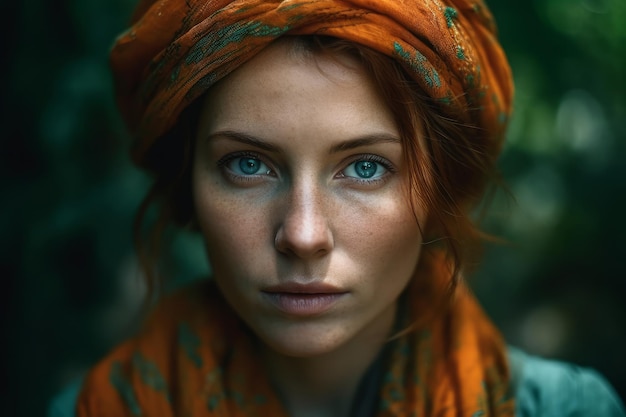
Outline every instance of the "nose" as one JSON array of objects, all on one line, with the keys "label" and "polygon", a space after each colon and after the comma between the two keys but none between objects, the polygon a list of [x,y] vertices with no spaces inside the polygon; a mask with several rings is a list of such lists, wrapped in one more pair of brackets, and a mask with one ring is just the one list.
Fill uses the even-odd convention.
[{"label": "nose", "polygon": [[310,259],[324,256],[330,252],[334,245],[333,235],[329,223],[329,219],[327,211],[328,203],[325,199],[323,193],[315,186],[309,185],[307,186],[293,186],[285,200],[281,221],[275,236],[275,246],[276,250],[286,255],[304,259]]}]

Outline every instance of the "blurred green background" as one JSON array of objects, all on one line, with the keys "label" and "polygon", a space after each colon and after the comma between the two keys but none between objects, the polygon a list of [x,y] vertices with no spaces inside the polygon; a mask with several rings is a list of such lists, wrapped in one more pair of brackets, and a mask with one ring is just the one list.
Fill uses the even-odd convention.
[{"label": "blurred green background", "polygon": [[[106,55],[113,39],[125,26],[134,0],[31,0],[27,2],[1,2],[3,22],[2,108],[3,146],[0,165],[2,186],[0,268],[6,287],[2,308],[6,386],[0,392],[4,415],[43,416],[50,397],[131,332],[143,291],[130,241],[131,219],[149,179],[132,168],[127,155],[129,141],[114,109]],[[481,300],[510,342],[536,354],[565,359],[599,369],[626,398],[626,309],[623,298],[626,293],[626,221],[623,214],[626,201],[626,0],[489,0],[489,4],[498,20],[501,38],[513,66],[517,88],[515,114],[500,165],[515,199],[498,192],[485,229],[508,240],[507,245],[489,245],[485,263],[471,280]],[[182,282],[206,271],[198,238],[180,235],[174,243],[172,266],[179,269]]]}]

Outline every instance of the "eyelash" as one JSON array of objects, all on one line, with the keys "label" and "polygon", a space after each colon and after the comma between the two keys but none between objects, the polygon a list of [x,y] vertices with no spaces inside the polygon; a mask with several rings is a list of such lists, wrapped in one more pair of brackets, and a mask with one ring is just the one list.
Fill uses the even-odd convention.
[{"label": "eyelash", "polygon": [[222,171],[226,175],[232,180],[240,182],[251,182],[259,180],[260,177],[268,175],[267,173],[246,175],[240,175],[233,172],[227,165],[234,160],[240,158],[248,158],[255,159],[268,166],[271,176],[277,176],[269,163],[265,162],[265,159],[260,154],[249,151],[242,151],[228,154],[218,160],[217,165]]},{"label": "eyelash", "polygon": [[[388,175],[396,172],[394,165],[386,159],[377,155],[369,154],[358,155],[352,156],[349,163],[341,170],[339,174],[340,178],[345,179],[360,185],[370,185],[379,184],[387,180]],[[370,179],[359,178],[346,176],[344,172],[350,165],[362,161],[373,162],[381,165],[387,172],[381,176],[376,178]]]}]

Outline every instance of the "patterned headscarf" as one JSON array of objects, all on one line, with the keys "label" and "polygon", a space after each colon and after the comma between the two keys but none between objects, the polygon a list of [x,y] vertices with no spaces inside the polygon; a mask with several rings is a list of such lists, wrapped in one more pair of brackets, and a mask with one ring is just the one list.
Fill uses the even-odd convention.
[{"label": "patterned headscarf", "polygon": [[110,54],[119,107],[135,141],[133,159],[140,164],[146,151],[154,145],[155,141],[175,125],[182,111],[214,84],[240,66],[281,35],[324,35],[348,40],[371,48],[397,60],[431,98],[440,103],[442,114],[480,131],[492,150],[499,150],[511,107],[513,86],[509,65],[496,37],[493,17],[482,0],[175,0],[141,0],[135,12],[130,29],[118,38]]}]

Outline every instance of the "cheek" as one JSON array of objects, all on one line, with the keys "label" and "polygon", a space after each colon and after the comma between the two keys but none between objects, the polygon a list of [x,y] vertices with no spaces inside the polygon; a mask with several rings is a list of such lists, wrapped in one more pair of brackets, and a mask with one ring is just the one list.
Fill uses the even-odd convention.
[{"label": "cheek", "polygon": [[378,271],[398,272],[402,275],[411,274],[418,261],[421,249],[422,237],[418,220],[422,223],[424,216],[418,212],[416,219],[408,203],[399,192],[393,192],[383,198],[370,200],[370,204],[354,204],[351,210],[346,207],[346,213],[342,221],[336,223],[341,229],[339,241],[354,260]]},{"label": "cheek", "polygon": [[[262,247],[267,244],[268,231],[266,229],[267,222],[259,215],[267,211],[259,207],[259,203],[251,199],[241,199],[222,193],[219,186],[215,186],[206,182],[194,183],[194,201],[198,222],[205,241],[210,262],[215,272],[225,267],[230,268],[240,265],[242,257],[258,262],[262,262],[263,258],[259,253]],[[258,256],[259,259],[250,259]]]}]

